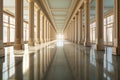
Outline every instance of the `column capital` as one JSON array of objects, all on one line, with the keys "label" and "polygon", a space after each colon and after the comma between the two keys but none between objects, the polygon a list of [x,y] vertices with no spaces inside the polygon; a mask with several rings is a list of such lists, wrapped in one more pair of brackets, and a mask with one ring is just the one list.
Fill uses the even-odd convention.
[{"label": "column capital", "polygon": [[28,0],[28,2],[34,2],[34,0]]},{"label": "column capital", "polygon": [[84,4],[88,4],[89,2],[89,0],[84,0]]}]

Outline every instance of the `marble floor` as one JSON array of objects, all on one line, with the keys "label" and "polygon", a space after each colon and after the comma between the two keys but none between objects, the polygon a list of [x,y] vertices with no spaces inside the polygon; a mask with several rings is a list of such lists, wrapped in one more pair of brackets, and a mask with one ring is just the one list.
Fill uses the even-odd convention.
[{"label": "marble floor", "polygon": [[7,47],[5,47],[5,57],[0,58],[0,80],[120,80],[120,56],[113,56],[111,47],[107,47],[106,46],[105,51],[95,51],[94,49],[94,45],[93,45],[90,47],[85,47],[81,45],[77,45],[67,41],[52,41],[54,42],[49,42],[44,44],[33,46],[35,47],[28,47],[27,43],[26,45],[25,43],[25,50],[17,51],[16,52],[13,48],[13,46]]}]

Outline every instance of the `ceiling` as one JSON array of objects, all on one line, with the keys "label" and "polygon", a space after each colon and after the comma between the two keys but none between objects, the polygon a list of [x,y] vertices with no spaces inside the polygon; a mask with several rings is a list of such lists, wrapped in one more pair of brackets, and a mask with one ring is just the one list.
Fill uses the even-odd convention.
[{"label": "ceiling", "polygon": [[73,10],[73,8],[74,8],[77,1],[78,0],[43,0],[43,4],[44,4],[46,8],[48,13],[49,13],[51,19],[54,24],[57,31],[57,32],[61,32],[63,29],[65,25],[65,24],[68,20]]},{"label": "ceiling", "polygon": [[[49,17],[50,17],[50,19],[52,22],[58,33],[62,32],[62,31],[64,28],[66,24],[69,20],[69,19],[71,16],[73,10],[76,5],[77,1],[78,0],[35,0],[37,4],[38,3],[41,4],[45,7],[46,11],[47,12]],[[14,15],[15,13],[15,6],[14,8],[15,4],[15,0],[3,0],[4,2],[4,10],[8,11]],[[108,11],[108,10],[112,10],[113,9],[114,1],[115,0],[103,0],[104,2],[104,13]],[[96,0],[91,0],[90,5],[90,19],[94,19],[95,17],[95,5],[96,1],[95,3]],[[24,20],[28,21],[29,16],[28,18],[29,13],[27,12],[29,12],[28,9],[28,4],[27,0],[24,0]],[[35,19],[36,17],[36,11],[33,12],[35,12],[34,16],[35,14]]]}]

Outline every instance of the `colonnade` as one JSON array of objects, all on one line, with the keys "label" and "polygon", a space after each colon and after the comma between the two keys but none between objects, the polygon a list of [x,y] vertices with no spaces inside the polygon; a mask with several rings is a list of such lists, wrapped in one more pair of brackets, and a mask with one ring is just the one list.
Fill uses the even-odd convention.
[{"label": "colonnade", "polygon": [[[48,42],[54,40],[56,36],[56,32],[54,27],[53,25],[48,18],[43,12],[40,8],[36,3],[34,0],[28,0],[29,8],[29,18],[28,22],[29,26],[29,36],[28,45],[30,46],[34,46],[35,44],[39,44],[45,42],[43,43]],[[23,10],[23,5],[24,1],[22,0],[15,0],[15,36],[14,49],[16,50],[20,50],[24,49],[23,34],[23,20],[24,22],[23,17],[24,17]],[[3,0],[0,0],[0,52],[4,52],[3,37]],[[33,17],[35,17],[34,14],[35,14],[34,9],[36,9],[37,17],[36,23],[34,23],[35,18]],[[36,24],[36,35],[34,35],[35,33],[34,31],[35,27],[34,25]]]},{"label": "colonnade", "polygon": [[[73,14],[65,29],[64,30],[65,39],[75,43],[80,44],[86,46],[86,47],[91,45],[90,38],[90,7],[89,9],[90,1],[88,0],[81,0],[80,3],[81,4],[78,4],[76,9]],[[95,9],[96,13],[95,11],[96,28],[96,33],[95,33],[96,35],[95,50],[100,51],[105,49],[104,40],[104,28],[103,23],[104,15],[103,17],[104,12],[103,9],[104,11],[103,6],[104,8],[103,3],[104,5],[103,0],[96,0],[95,3],[96,1]],[[120,27],[119,23],[120,17],[120,8],[119,4],[120,6],[120,1],[118,0],[114,0],[114,19],[113,36],[113,47],[112,49],[113,55],[120,55],[120,35],[119,37],[120,33],[119,29]]]}]

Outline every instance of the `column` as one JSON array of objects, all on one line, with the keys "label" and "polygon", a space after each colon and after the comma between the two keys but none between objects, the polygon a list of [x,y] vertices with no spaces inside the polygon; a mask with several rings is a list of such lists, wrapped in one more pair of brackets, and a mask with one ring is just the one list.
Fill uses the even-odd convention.
[{"label": "column", "polygon": [[73,31],[74,34],[73,39],[74,37],[73,41],[75,44],[75,38],[76,40],[75,36],[76,38],[75,33],[76,32],[75,29],[76,31],[75,26],[75,19],[73,19],[73,24],[74,30],[73,28],[74,32]]},{"label": "column", "polygon": [[3,0],[0,0],[0,57],[3,57],[4,56],[4,52],[3,39]]},{"label": "column", "polygon": [[113,34],[113,43],[112,54],[115,55],[120,55],[120,0],[114,0],[114,21]]},{"label": "column", "polygon": [[85,39],[84,46],[90,46],[90,28],[89,24],[90,26],[89,21],[90,21],[89,16],[90,18],[89,11],[89,0],[85,0],[87,1],[84,1],[85,9],[85,15],[86,13],[85,18]]},{"label": "column", "polygon": [[14,48],[15,50],[19,50],[23,49],[24,46],[23,41],[23,0],[15,0],[15,39]]},{"label": "column", "polygon": [[30,46],[34,46],[34,1],[33,0],[29,0],[29,40],[28,45]]},{"label": "column", "polygon": [[99,51],[104,50],[104,35],[103,37],[104,33],[103,35],[104,31],[103,28],[104,30],[103,23],[103,0],[96,0],[96,42],[95,49],[97,50],[101,50]]},{"label": "column", "polygon": [[41,17],[41,31],[42,29],[41,36],[41,41],[43,44],[44,40],[44,16],[42,12]]},{"label": "column", "polygon": [[49,22],[48,31],[48,41],[50,41],[50,24]]},{"label": "column", "polygon": [[37,40],[36,38],[36,44],[40,44],[40,9],[38,7],[37,12],[37,24],[36,29],[37,35],[36,33],[37,38],[36,36]]},{"label": "column", "polygon": [[47,20],[46,32],[46,42],[48,42],[48,31],[49,21]]},{"label": "column", "polygon": [[83,43],[82,42],[82,9],[80,9],[79,12],[79,24],[80,22],[79,27],[79,44]]},{"label": "column", "polygon": [[78,14],[77,12],[75,19],[75,28],[76,30],[75,29],[76,37],[76,43],[78,43]]},{"label": "column", "polygon": [[44,41],[43,41],[45,44],[46,40],[46,28],[47,24],[46,21],[47,23],[46,18],[44,15]]}]

